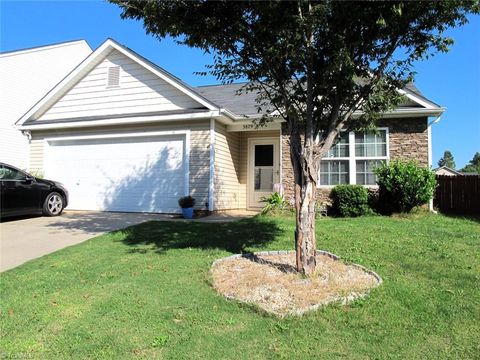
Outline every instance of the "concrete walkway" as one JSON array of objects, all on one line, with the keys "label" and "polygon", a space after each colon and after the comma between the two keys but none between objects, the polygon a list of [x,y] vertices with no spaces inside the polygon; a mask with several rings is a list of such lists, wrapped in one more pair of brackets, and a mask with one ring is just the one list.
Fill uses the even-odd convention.
[{"label": "concrete walkway", "polygon": [[[107,232],[121,229],[133,225],[148,221],[188,221],[174,215],[131,213],[97,212],[66,211],[59,217],[37,217],[6,219],[0,224],[0,271],[4,271],[20,265],[28,261],[56,251],[69,246],[77,244]],[[247,217],[254,216],[256,212],[234,211],[230,212],[217,214],[193,220],[200,222],[222,222],[235,221]]]}]

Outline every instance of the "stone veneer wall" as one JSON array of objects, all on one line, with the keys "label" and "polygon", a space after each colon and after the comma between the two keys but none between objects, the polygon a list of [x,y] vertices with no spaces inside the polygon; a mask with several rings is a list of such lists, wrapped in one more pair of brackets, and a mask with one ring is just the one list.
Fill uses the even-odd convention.
[{"label": "stone veneer wall", "polygon": [[[428,143],[427,118],[414,118],[384,119],[378,122],[378,127],[389,127],[389,151],[390,159],[415,160],[422,166],[428,166]],[[282,133],[282,175],[285,197],[289,201],[293,198],[294,188],[293,172],[290,157],[290,151],[288,135],[284,126]],[[325,189],[317,188],[317,201],[321,203],[330,203],[329,195],[330,196],[331,189]]]}]

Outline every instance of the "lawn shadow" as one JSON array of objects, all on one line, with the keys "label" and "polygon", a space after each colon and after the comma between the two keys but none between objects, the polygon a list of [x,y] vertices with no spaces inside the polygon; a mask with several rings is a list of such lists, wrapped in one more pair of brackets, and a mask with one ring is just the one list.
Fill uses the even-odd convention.
[{"label": "lawn shadow", "polygon": [[480,214],[467,214],[456,212],[439,212],[443,215],[450,218],[463,220],[467,220],[473,222],[480,223]]},{"label": "lawn shadow", "polygon": [[[128,252],[137,253],[143,253],[151,250],[161,253],[170,249],[198,248],[203,249],[219,249],[234,253],[242,253],[263,247],[275,240],[283,232],[274,221],[259,217],[255,217],[234,222],[222,223],[185,222],[167,221],[152,221],[121,230],[127,236],[122,240],[126,245],[133,246]],[[144,245],[151,245],[150,250],[145,248]]]}]

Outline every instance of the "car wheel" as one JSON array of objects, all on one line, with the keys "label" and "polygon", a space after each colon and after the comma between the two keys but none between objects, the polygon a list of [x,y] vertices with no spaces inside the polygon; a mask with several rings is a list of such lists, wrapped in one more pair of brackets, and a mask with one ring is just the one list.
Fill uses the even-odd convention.
[{"label": "car wheel", "polygon": [[64,202],[63,198],[60,194],[56,192],[52,192],[46,197],[43,208],[43,214],[49,216],[56,216],[60,215],[63,210],[64,206]]}]

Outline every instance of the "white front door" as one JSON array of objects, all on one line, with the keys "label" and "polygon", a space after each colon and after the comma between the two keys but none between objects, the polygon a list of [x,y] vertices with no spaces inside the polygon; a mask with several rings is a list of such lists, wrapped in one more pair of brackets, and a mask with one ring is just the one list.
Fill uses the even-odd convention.
[{"label": "white front door", "polygon": [[280,157],[279,150],[279,138],[250,138],[248,142],[248,185],[247,189],[248,193],[248,207],[253,209],[265,206],[261,201],[262,197],[267,196],[273,192],[274,184],[279,182]]}]

